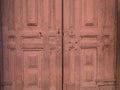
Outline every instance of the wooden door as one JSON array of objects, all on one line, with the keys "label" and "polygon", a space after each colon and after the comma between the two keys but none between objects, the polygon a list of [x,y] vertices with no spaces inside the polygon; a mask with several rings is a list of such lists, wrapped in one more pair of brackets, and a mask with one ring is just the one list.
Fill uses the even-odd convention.
[{"label": "wooden door", "polygon": [[2,81],[2,85],[4,89],[5,90],[62,90],[62,38],[61,34],[62,26],[62,12],[62,0],[2,0],[2,21],[3,41],[3,60],[4,66],[3,64],[4,72],[4,80]]},{"label": "wooden door", "polygon": [[115,43],[116,43],[115,18],[115,0],[2,0],[2,27],[3,49],[3,69],[4,67],[2,81],[0,85],[4,90],[115,90],[116,79],[115,78],[116,70],[115,66],[116,60],[116,55],[115,51],[116,47]]},{"label": "wooden door", "polygon": [[64,30],[64,90],[115,90],[115,81],[116,83],[115,75],[115,71],[116,69],[115,64],[116,60],[115,53],[115,44],[116,40],[115,39],[116,35],[115,26],[115,0],[63,0],[64,2]]}]

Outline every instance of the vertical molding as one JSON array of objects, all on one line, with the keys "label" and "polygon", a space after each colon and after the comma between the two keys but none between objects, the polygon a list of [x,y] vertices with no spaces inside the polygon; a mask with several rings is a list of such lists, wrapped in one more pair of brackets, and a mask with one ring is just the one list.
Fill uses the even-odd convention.
[{"label": "vertical molding", "polygon": [[69,58],[70,64],[70,68],[71,72],[70,73],[70,80],[69,84],[71,84],[75,83],[75,50],[71,50],[69,53],[71,54],[69,54],[70,60]]},{"label": "vertical molding", "polygon": [[49,3],[49,17],[50,15],[49,22],[49,28],[52,29],[50,30],[55,29],[55,23],[56,15],[55,8],[56,10],[55,4],[56,6],[56,1],[54,0],[50,0]]},{"label": "vertical molding", "polygon": [[74,0],[70,0],[69,3],[69,27],[71,28],[72,26],[72,29],[75,25],[75,1]]},{"label": "vertical molding", "polygon": [[56,61],[57,57],[56,52],[54,49],[51,49],[50,60],[50,73],[51,71],[50,79],[51,85],[50,90],[57,90],[57,85],[56,87],[57,83],[57,78],[55,76],[57,75],[56,71],[57,73],[56,65]]}]

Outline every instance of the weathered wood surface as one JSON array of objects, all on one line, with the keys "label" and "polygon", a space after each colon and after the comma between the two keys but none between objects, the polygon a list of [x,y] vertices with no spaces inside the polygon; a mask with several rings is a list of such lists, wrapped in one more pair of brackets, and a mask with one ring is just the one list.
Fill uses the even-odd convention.
[{"label": "weathered wood surface", "polygon": [[[62,84],[63,86],[63,90],[115,90],[116,80],[116,44],[115,7],[115,0],[63,0],[63,6],[62,4],[62,0],[2,0],[2,25],[3,51],[3,64],[4,68],[3,73],[4,75],[2,83],[4,90],[62,90]],[[62,70],[64,71],[62,74]]]}]

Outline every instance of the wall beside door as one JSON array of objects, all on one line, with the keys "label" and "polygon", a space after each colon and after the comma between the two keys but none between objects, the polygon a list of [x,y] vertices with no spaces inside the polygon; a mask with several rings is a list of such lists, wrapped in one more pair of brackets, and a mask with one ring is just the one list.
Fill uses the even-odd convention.
[{"label": "wall beside door", "polygon": [[1,20],[2,19],[1,12],[1,0],[0,1],[0,90],[2,90],[1,84],[2,82],[2,80],[1,80],[3,76],[2,73],[2,32],[1,25],[2,27]]}]

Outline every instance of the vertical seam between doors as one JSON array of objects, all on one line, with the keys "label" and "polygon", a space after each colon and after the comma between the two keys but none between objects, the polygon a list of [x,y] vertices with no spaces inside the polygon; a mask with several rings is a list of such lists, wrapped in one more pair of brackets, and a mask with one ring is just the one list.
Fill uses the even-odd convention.
[{"label": "vertical seam between doors", "polygon": [[62,0],[62,90],[64,90],[64,1]]}]

